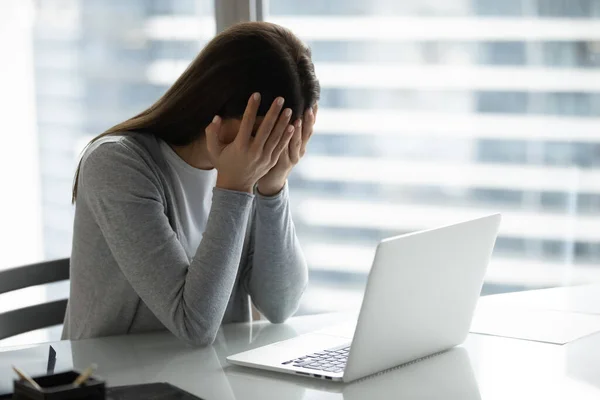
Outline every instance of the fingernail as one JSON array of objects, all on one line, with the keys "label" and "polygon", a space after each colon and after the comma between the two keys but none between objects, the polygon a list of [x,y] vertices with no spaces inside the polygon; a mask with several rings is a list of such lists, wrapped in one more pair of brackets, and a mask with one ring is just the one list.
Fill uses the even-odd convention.
[{"label": "fingernail", "polygon": [[292,110],[288,108],[288,110],[287,108],[284,112],[284,115],[287,117],[291,116]]},{"label": "fingernail", "polygon": [[300,127],[302,126],[302,119],[300,119],[297,121],[298,127]]},{"label": "fingernail", "polygon": [[294,131],[294,127],[293,125],[289,125],[287,129],[287,132],[290,133]]},{"label": "fingernail", "polygon": [[253,99],[256,101],[260,100],[260,93],[257,92],[253,94]]},{"label": "fingernail", "polygon": [[308,109],[309,116],[310,114],[312,116],[313,115],[313,111],[312,107]]},{"label": "fingernail", "polygon": [[277,105],[282,106],[284,103],[284,98],[280,97],[277,100]]},{"label": "fingernail", "polygon": [[217,115],[215,115],[212,121],[212,123],[216,124],[219,123],[220,119],[221,118]]}]

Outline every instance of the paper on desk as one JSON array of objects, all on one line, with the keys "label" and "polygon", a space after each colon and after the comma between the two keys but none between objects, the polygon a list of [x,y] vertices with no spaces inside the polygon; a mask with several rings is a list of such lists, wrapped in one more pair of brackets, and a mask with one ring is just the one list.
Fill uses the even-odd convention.
[{"label": "paper on desk", "polygon": [[485,296],[479,300],[479,304],[500,307],[511,307],[563,311],[587,314],[596,314],[600,315],[600,285],[588,285],[543,289],[493,295]]},{"label": "paper on desk", "polygon": [[470,332],[475,333],[557,344],[564,344],[594,333],[600,332],[600,315],[591,315],[560,311],[547,310],[522,309],[507,307],[495,307],[481,306],[477,308]]}]

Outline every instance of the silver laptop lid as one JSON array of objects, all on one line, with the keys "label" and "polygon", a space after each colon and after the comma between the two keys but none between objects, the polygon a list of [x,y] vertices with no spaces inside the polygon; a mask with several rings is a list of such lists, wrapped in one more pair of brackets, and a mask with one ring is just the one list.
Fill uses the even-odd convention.
[{"label": "silver laptop lid", "polygon": [[344,376],[344,381],[351,381],[449,348],[463,342],[468,332],[497,235],[501,218],[499,214],[489,216],[448,226],[409,234],[384,240],[378,246],[368,281]]}]

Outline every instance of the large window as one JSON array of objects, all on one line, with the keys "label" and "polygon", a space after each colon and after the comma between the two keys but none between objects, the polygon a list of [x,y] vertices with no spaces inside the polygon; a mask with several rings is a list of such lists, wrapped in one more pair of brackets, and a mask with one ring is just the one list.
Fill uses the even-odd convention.
[{"label": "large window", "polygon": [[[311,283],[301,308],[303,313],[354,308],[360,301],[375,246],[381,238],[500,211],[505,215],[484,291],[488,293],[600,281],[600,2],[593,0],[327,0],[264,0],[265,19],[289,27],[311,46],[322,91],[317,127],[307,155],[290,178],[294,218],[311,270]],[[69,204],[73,173],[82,147],[93,136],[148,106],[164,92],[216,31],[214,0],[1,0],[0,5],[0,108],[3,144],[0,148],[0,268],[65,256],[70,253],[74,208]],[[64,284],[52,290],[65,292]],[[7,303],[0,298],[0,312]],[[46,290],[38,296],[53,296]]]},{"label": "large window", "polygon": [[359,301],[376,243],[381,238],[500,210],[505,215],[484,291],[488,293],[600,281],[600,3],[593,1],[558,1],[536,0],[368,1],[352,0],[320,1],[270,0],[267,19],[290,28],[312,47],[317,74],[321,78],[322,94],[316,132],[306,157],[292,178],[295,219],[311,269],[312,285],[305,299],[307,309],[318,310],[354,307]]}]

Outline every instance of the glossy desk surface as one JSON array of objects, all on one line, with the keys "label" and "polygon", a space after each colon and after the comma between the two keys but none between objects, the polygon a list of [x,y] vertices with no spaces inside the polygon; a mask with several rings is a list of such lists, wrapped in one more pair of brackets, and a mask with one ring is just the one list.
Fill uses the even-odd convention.
[{"label": "glossy desk surface", "polygon": [[[168,333],[123,336],[79,341],[64,341],[51,343],[57,354],[56,371],[73,368],[82,369],[93,363],[98,363],[98,375],[106,379],[110,386],[167,381],[207,400],[228,399],[341,399],[349,400],[410,399],[600,399],[600,332],[561,346],[536,342],[472,334],[463,345],[437,356],[360,381],[348,384],[340,384],[312,379],[258,371],[228,365],[224,359],[228,355],[347,321],[349,315],[339,314],[294,317],[285,325],[273,325],[263,322],[223,326],[215,346],[200,349],[187,347]],[[589,302],[600,305],[600,286],[579,288],[556,289],[550,294],[543,291],[528,293],[527,298],[535,307],[544,308],[561,306],[566,311],[568,304],[580,311]],[[4,375],[12,363],[33,374],[45,372],[49,344],[43,344],[19,349],[0,349],[0,391],[6,388],[8,380]],[[513,294],[495,296],[487,301],[514,306]],[[564,299],[574,295],[571,302]]]}]

